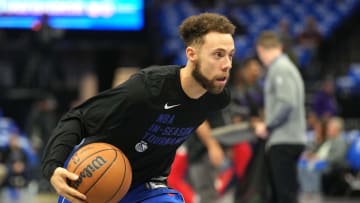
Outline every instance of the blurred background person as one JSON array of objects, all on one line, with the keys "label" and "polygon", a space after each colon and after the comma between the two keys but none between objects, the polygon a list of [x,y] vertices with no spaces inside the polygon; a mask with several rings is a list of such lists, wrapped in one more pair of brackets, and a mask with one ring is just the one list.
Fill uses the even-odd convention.
[{"label": "blurred background person", "polygon": [[[254,58],[247,58],[241,63],[237,64],[235,63],[232,71],[230,83],[232,99],[229,105],[225,111],[230,114],[231,124],[247,124],[251,129],[257,121],[263,121],[263,92],[261,83],[262,69],[259,61]],[[254,147],[257,143],[253,141],[234,142],[232,146],[228,146],[228,149],[232,163],[232,170],[234,171],[236,182],[235,186],[236,186],[234,198],[236,202],[240,202],[243,195],[247,196],[241,192],[243,183],[246,179],[245,175],[250,175],[252,168],[248,168],[250,162],[253,156],[253,150],[258,147]],[[238,137],[241,137],[241,133],[239,133]]]},{"label": "blurred background person", "polygon": [[311,109],[314,114],[320,119],[322,120],[326,120],[332,116],[336,116],[340,113],[339,112],[336,95],[335,94],[335,86],[334,81],[332,78],[328,77],[327,78],[321,81],[320,84],[320,88],[316,91],[312,97],[311,105]]},{"label": "blurred background person", "polygon": [[264,122],[259,121],[255,126],[255,132],[258,136],[267,140],[266,158],[271,194],[270,202],[277,203],[297,203],[298,188],[297,171],[297,162],[304,148],[306,141],[305,106],[305,99],[304,84],[298,69],[282,50],[282,43],[276,33],[271,31],[264,31],[259,35],[256,45],[257,54],[264,65],[267,69],[267,74],[265,80],[264,94],[265,104]]},{"label": "blurred background person", "polygon": [[[43,156],[44,147],[49,138],[49,136],[56,125],[56,122],[58,118],[56,113],[57,107],[57,102],[53,95],[48,94],[44,93],[39,98],[35,100],[27,118],[25,126],[25,130],[30,141],[33,149],[36,154],[39,158]],[[51,186],[42,176],[40,166],[38,161],[32,171],[32,178],[33,182],[36,186],[40,192],[49,191],[51,190]]]},{"label": "blurred background person", "polygon": [[262,68],[259,62],[254,58],[246,58],[242,63],[236,64],[231,73],[230,85],[232,97],[231,103],[229,104],[228,109],[230,111],[232,123],[247,122],[253,122],[253,120],[261,119],[263,115],[263,93],[261,81],[262,73]]},{"label": "blurred background person", "polygon": [[60,80],[59,76],[58,63],[57,58],[55,55],[55,46],[59,38],[63,37],[64,31],[55,28],[51,26],[50,21],[50,17],[47,13],[40,16],[38,21],[33,25],[32,29],[33,31],[31,41],[30,51],[28,54],[28,60],[24,70],[21,82],[21,85],[28,87],[39,88],[49,88],[53,87],[58,80]]},{"label": "blurred background person", "polygon": [[315,17],[310,15],[306,17],[305,22],[304,28],[300,33],[298,38],[298,42],[300,46],[311,49],[315,49],[314,50],[318,47],[321,42],[323,38],[318,26],[318,23]]},{"label": "blurred background person", "polygon": [[278,34],[280,39],[283,44],[283,50],[296,65],[298,64],[298,59],[295,52],[294,48],[295,44],[295,40],[293,35],[291,32],[290,27],[289,20],[285,18],[282,18],[278,23],[276,31]]},{"label": "blurred background person", "polygon": [[10,137],[9,143],[8,147],[4,149],[3,154],[4,158],[3,159],[7,167],[7,174],[5,182],[5,187],[14,188],[26,188],[26,187],[30,180],[30,175],[31,169],[27,155],[25,151],[20,145],[19,135],[13,133]]},{"label": "blurred background person", "polygon": [[5,164],[4,157],[4,150],[0,148],[0,190],[3,186],[3,184],[6,178],[7,174],[8,173],[7,168]]},{"label": "blurred background person", "polygon": [[346,165],[346,154],[348,146],[343,136],[343,130],[344,124],[342,119],[338,117],[330,117],[326,123],[326,129],[324,137],[319,137],[316,141],[315,146],[312,150],[311,148],[305,151],[302,156],[299,163],[299,177],[302,193],[303,191],[303,202],[322,202],[322,175],[326,173],[331,173],[336,171],[336,169],[344,168]]},{"label": "blurred background person", "polygon": [[2,142],[3,147],[0,148],[0,152],[3,156],[3,163],[6,168],[6,173],[2,189],[0,186],[0,197],[1,201],[12,203],[15,203],[27,201],[32,201],[33,196],[29,192],[28,187],[30,182],[32,178],[32,171],[33,167],[32,162],[30,155],[31,147],[30,143],[28,143],[28,147],[25,147],[25,141],[18,130],[18,129],[13,128],[9,129],[8,140],[6,144]]}]

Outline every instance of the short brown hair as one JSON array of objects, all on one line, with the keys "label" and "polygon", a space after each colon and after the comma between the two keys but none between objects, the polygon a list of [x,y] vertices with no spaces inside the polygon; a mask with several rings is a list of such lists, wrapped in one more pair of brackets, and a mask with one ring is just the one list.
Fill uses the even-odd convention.
[{"label": "short brown hair", "polygon": [[259,46],[266,48],[266,49],[271,48],[277,48],[282,46],[282,43],[278,35],[273,31],[264,31],[262,32],[261,32],[257,40],[256,45]]},{"label": "short brown hair", "polygon": [[184,20],[179,27],[179,31],[180,35],[186,46],[190,46],[192,43],[200,44],[204,43],[203,36],[212,31],[222,33],[228,33],[233,35],[235,31],[235,26],[231,23],[229,19],[224,16],[214,13],[202,13],[202,14],[191,16]]}]

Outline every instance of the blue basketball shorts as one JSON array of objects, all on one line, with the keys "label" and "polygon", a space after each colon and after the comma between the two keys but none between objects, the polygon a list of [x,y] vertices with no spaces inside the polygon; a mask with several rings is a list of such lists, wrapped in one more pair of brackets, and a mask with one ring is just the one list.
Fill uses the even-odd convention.
[{"label": "blue basketball shorts", "polygon": [[[155,188],[151,188],[147,187],[147,184],[142,184],[135,187],[132,187],[125,196],[119,203],[184,203],[183,197],[182,196],[178,191],[171,189],[167,187]],[[61,195],[58,200],[58,203],[71,203],[63,197]]]}]

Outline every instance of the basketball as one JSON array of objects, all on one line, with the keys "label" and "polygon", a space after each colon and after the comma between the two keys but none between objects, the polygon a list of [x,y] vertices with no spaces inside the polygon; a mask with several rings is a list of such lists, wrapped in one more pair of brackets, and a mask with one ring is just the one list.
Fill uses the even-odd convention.
[{"label": "basketball", "polygon": [[79,148],[72,156],[68,163],[67,170],[76,174],[79,176],[78,180],[70,182],[70,185],[85,195],[86,195],[88,203],[116,203],[124,197],[130,187],[132,178],[132,170],[129,161],[121,150],[114,146],[106,143],[92,143]]}]

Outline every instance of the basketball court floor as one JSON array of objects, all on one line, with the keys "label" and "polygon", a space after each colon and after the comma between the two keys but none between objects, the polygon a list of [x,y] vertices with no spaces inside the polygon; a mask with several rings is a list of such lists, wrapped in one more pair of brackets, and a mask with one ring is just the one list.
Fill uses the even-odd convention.
[{"label": "basketball court floor", "polygon": [[[4,189],[0,191],[0,203],[53,203],[57,203],[57,197],[55,193],[44,193],[35,195],[34,193],[28,190],[18,190],[20,191],[4,190]],[[360,198],[327,198],[325,197],[322,202],[316,202],[317,203],[356,203],[360,202]],[[232,200],[232,193],[230,190],[230,192],[223,196],[218,202],[219,203],[234,203]],[[307,203],[316,203],[314,202],[306,202]],[[305,203],[305,202],[301,202],[301,203]]]}]

